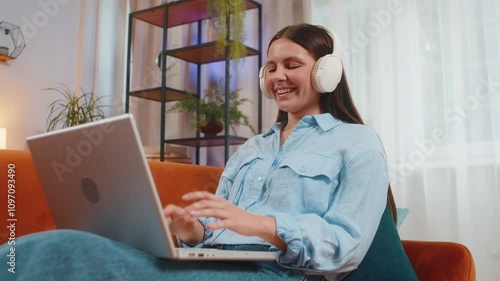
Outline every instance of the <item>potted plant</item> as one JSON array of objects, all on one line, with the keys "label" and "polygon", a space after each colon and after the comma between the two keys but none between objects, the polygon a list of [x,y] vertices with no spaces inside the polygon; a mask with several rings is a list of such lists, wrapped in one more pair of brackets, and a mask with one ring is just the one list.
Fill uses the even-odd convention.
[{"label": "potted plant", "polygon": [[238,59],[244,57],[246,53],[246,48],[244,44],[244,34],[243,25],[246,14],[245,12],[246,8],[244,0],[208,0],[207,12],[211,17],[210,21],[214,27],[218,32],[218,36],[216,44],[217,46],[217,53],[223,53],[228,45],[229,47],[229,57],[235,60],[235,66],[238,62]]},{"label": "potted plant", "polygon": [[[177,101],[166,113],[175,112],[187,112],[193,121],[192,127],[201,132],[206,136],[214,136],[223,130],[225,121],[225,102],[222,94],[225,93],[222,87],[218,86],[207,90],[203,98],[199,98],[193,95],[190,98]],[[252,102],[248,98],[240,98],[239,89],[230,93],[229,110],[229,124],[234,132],[234,125],[244,125],[250,128],[253,133],[257,134],[255,130],[250,123],[249,117],[242,112],[239,108],[240,105],[247,102]]]},{"label": "potted plant", "polygon": [[8,56],[9,54],[9,48],[5,46],[0,46],[0,55]]},{"label": "potted plant", "polygon": [[101,105],[100,101],[102,97],[96,98],[92,92],[86,93],[84,91],[80,86],[80,92],[74,91],[76,92],[71,91],[67,86],[63,85],[57,88],[48,88],[44,90],[56,91],[62,95],[62,97],[53,102],[49,106],[50,112],[47,121],[47,131],[53,131],[57,129],[59,125],[63,128],[74,126],[106,118],[102,110],[105,106]]}]

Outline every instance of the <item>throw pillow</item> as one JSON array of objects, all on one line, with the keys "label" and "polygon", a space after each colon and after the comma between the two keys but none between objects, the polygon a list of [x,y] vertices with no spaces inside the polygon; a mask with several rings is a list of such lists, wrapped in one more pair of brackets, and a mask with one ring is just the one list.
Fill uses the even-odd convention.
[{"label": "throw pillow", "polygon": [[409,209],[407,208],[397,208],[397,224],[396,228],[399,229],[406,218],[409,212]]},{"label": "throw pillow", "polygon": [[404,250],[389,207],[385,208],[380,224],[373,241],[366,255],[357,269],[352,272],[342,280],[347,281],[419,281]]}]

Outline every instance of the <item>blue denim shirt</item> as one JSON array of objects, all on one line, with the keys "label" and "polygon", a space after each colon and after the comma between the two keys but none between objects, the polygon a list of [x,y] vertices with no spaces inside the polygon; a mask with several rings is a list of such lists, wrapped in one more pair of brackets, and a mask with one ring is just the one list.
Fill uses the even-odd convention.
[{"label": "blue denim shirt", "polygon": [[[376,133],[369,127],[363,125],[343,123],[327,113],[313,116],[305,116],[295,127],[283,145],[280,147],[280,124],[274,124],[268,132],[251,138],[230,158],[222,175],[216,194],[249,212],[276,218],[277,234],[287,245],[286,251],[280,251],[276,261],[285,267],[299,269],[311,274],[320,274],[329,280],[338,280],[360,264],[374,237],[386,204],[388,185],[388,170],[383,147]],[[207,231],[202,245],[230,244],[269,244],[260,238],[243,236],[226,229],[214,231]],[[213,219],[208,218],[200,220],[205,224]]]}]

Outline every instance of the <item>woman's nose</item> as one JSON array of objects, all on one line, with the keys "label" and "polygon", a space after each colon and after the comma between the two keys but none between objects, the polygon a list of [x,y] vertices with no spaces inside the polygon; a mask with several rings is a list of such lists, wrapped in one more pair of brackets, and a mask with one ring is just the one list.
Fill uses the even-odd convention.
[{"label": "woman's nose", "polygon": [[284,72],[282,68],[278,68],[273,72],[271,74],[271,79],[274,83],[275,82],[286,80],[286,75],[285,70]]}]

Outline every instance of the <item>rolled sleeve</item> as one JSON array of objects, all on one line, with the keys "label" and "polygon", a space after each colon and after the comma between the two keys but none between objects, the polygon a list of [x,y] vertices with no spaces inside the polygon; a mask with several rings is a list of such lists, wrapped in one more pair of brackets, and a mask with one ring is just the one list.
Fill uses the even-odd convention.
[{"label": "rolled sleeve", "polygon": [[318,214],[303,214],[295,216],[280,214],[275,216],[278,236],[288,245],[286,251],[281,251],[277,259],[282,266],[299,269],[312,274],[320,272],[328,279],[334,279],[357,268],[370,246],[375,234],[386,203],[388,183],[388,173],[384,155],[377,151],[370,151],[358,156],[345,166],[345,171],[341,171],[342,175],[331,199],[328,211],[322,217]]}]

